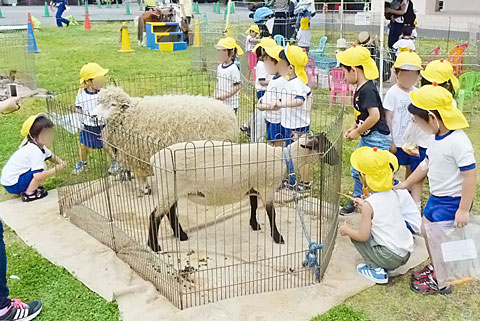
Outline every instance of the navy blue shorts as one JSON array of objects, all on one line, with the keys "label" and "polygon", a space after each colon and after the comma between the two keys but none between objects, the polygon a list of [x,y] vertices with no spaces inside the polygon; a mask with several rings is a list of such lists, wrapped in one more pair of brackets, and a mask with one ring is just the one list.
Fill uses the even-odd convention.
[{"label": "navy blue shorts", "polygon": [[402,148],[398,147],[396,152],[395,155],[397,157],[399,165],[408,166],[410,166],[410,168],[412,172],[416,169],[426,156],[426,149],[421,147],[418,148],[419,150],[420,155],[418,156],[410,155],[405,152]]},{"label": "navy blue shorts", "polygon": [[448,196],[440,197],[433,195],[431,195],[428,200],[423,212],[425,218],[432,222],[436,222],[453,220],[455,219],[455,215],[460,205],[461,197],[452,197]]},{"label": "navy blue shorts", "polygon": [[81,132],[80,135],[80,143],[85,146],[95,149],[99,149],[103,147],[103,142],[101,139],[101,134],[103,127],[104,126],[92,126],[84,125],[84,127]]},{"label": "navy blue shorts", "polygon": [[43,172],[43,169],[39,170],[35,170],[35,171],[30,170],[27,172],[19,176],[18,181],[15,185],[9,186],[4,186],[7,191],[8,192],[12,194],[20,194],[24,192],[25,192],[33,178],[33,175],[40,172]]},{"label": "navy blue shorts", "polygon": [[257,100],[261,99],[260,98],[264,96],[265,92],[266,91],[257,91]]},{"label": "navy blue shorts", "polygon": [[285,137],[282,136],[282,127],[280,123],[272,123],[266,120],[265,119],[266,125],[267,137],[267,141],[270,141],[281,140]]},{"label": "navy blue shorts", "polygon": [[286,138],[285,145],[288,146],[294,141],[291,139],[294,135],[294,133],[305,133],[309,132],[310,128],[310,126],[300,127],[302,128],[290,129],[286,128],[282,126],[281,128],[282,132],[282,136],[285,140]]}]

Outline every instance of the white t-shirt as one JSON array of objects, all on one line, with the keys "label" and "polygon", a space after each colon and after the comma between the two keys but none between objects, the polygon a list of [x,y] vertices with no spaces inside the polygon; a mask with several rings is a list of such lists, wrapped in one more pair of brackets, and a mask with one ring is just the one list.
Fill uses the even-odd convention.
[{"label": "white t-shirt", "polygon": [[81,119],[82,123],[88,126],[100,126],[105,125],[103,121],[95,118],[89,117],[97,105],[98,99],[98,92],[91,92],[86,89],[81,89],[78,93],[75,100],[75,106],[82,109],[81,110],[82,115]]},{"label": "white t-shirt", "polygon": [[428,175],[430,191],[431,194],[440,197],[445,196],[458,197],[462,195],[462,188],[463,178],[460,172],[475,168],[475,160],[473,147],[468,137],[463,130],[454,130],[443,136],[435,136],[435,138],[428,147],[427,152],[427,157],[424,161],[428,168]]},{"label": "white t-shirt", "polygon": [[411,39],[399,39],[398,41],[394,43],[393,48],[397,50],[397,56],[401,51],[401,49],[406,49],[407,47],[413,51],[415,51],[416,50],[414,41]]},{"label": "white t-shirt", "polygon": [[53,156],[51,152],[47,147],[43,147],[43,151],[35,144],[29,142],[24,146],[21,147],[11,156],[2,170],[0,181],[3,186],[11,186],[16,184],[20,176],[26,172],[47,169],[45,161]]},{"label": "white t-shirt", "polygon": [[309,47],[311,43],[311,41],[312,35],[310,30],[299,30],[297,33],[297,45],[301,47]]},{"label": "white t-shirt", "polygon": [[420,211],[417,205],[408,190],[395,190],[396,193],[399,199],[400,205],[401,210],[403,218],[410,226],[415,233],[420,233],[421,221],[422,221]]},{"label": "white t-shirt", "polygon": [[[268,85],[265,94],[261,99],[261,103],[267,104],[278,101],[282,95],[285,91],[285,87],[288,81],[284,77],[280,76],[273,76]],[[267,110],[264,114],[266,120],[271,123],[280,123],[282,114],[281,110]]]},{"label": "white t-shirt", "polygon": [[382,192],[374,193],[365,200],[371,205],[373,212],[371,231],[372,238],[380,245],[384,246],[399,256],[403,257],[412,252],[414,248],[414,242],[412,234],[407,228],[404,217],[403,218],[401,203],[397,193],[392,190]]},{"label": "white t-shirt", "polygon": [[[241,77],[240,72],[237,66],[233,62],[232,64],[225,66],[221,63],[217,68],[217,80],[216,91],[222,93],[232,92],[234,86],[241,84]],[[239,92],[238,92],[223,101],[225,104],[235,110],[239,107]]]},{"label": "white t-shirt", "polygon": [[260,84],[260,80],[265,81],[270,81],[272,77],[266,70],[264,62],[259,60],[255,68],[256,70],[255,75],[256,73],[255,86],[256,90],[259,91],[265,91],[267,88],[267,86],[263,86]]},{"label": "white t-shirt", "polygon": [[[402,89],[396,84],[388,90],[384,98],[383,107],[387,110],[391,111],[393,115],[392,120],[392,135],[394,143],[397,147],[401,147],[404,143],[404,135],[412,120],[412,115],[409,113],[408,108],[412,101],[408,92]],[[414,87],[412,91],[416,92],[418,89]]]},{"label": "white t-shirt", "polygon": [[285,91],[286,92],[282,93],[281,99],[292,100],[296,98],[302,99],[304,102],[302,106],[296,107],[285,107],[281,109],[281,124],[284,128],[293,129],[305,127],[310,125],[310,106],[311,92],[310,88],[306,85],[297,77],[287,80],[285,87]]},{"label": "white t-shirt", "polygon": [[250,41],[254,38],[250,35],[247,35],[245,42],[245,52],[247,52],[252,51],[256,44],[256,43]]}]

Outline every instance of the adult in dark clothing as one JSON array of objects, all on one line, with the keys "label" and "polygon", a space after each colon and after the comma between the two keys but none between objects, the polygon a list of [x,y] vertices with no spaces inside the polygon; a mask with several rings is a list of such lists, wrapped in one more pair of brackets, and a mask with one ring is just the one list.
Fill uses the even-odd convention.
[{"label": "adult in dark clothing", "polygon": [[393,50],[393,45],[397,42],[402,33],[404,26],[408,26],[413,25],[416,18],[413,6],[413,2],[410,0],[402,0],[398,9],[389,6],[385,8],[385,13],[391,17],[391,20],[389,32],[388,47]]},{"label": "adult in dark clothing", "polygon": [[69,25],[69,21],[66,19],[62,18],[63,12],[66,10],[67,2],[66,0],[57,0],[56,5],[57,6],[56,21],[58,27],[63,27],[63,24]]}]

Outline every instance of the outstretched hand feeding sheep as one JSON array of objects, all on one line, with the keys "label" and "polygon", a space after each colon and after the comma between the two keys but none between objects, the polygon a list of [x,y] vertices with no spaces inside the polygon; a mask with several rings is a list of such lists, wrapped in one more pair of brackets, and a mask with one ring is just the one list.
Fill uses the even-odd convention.
[{"label": "outstretched hand feeding sheep", "polygon": [[214,99],[202,96],[178,95],[153,96],[141,98],[131,97],[119,87],[110,86],[99,92],[97,108],[91,113],[98,118],[105,120],[106,126],[101,133],[104,141],[104,149],[123,167],[128,169],[135,175],[139,188],[140,195],[149,194],[151,190],[146,179],[153,174],[150,164],[150,157],[164,147],[179,142],[202,139],[234,141],[238,139],[238,130],[235,114],[221,102]]},{"label": "outstretched hand feeding sheep", "polygon": [[[161,220],[166,214],[169,218],[174,235],[182,240],[189,239],[179,223],[176,212],[178,199],[189,194],[201,195],[205,203],[212,205],[223,205],[235,202],[249,194],[251,208],[250,225],[253,230],[261,229],[256,217],[257,204],[259,196],[266,208],[271,230],[271,235],[275,243],[282,244],[284,241],[276,226],[275,219],[274,196],[277,189],[281,186],[283,181],[289,174],[287,163],[290,159],[285,159],[284,148],[271,146],[266,143],[234,144],[229,142],[209,141],[196,141],[189,143],[178,143],[163,149],[152,157],[150,161],[154,169],[155,180],[162,195],[161,201],[150,215],[150,222],[148,244],[151,249],[156,252],[161,250],[158,240],[158,232]],[[333,165],[339,162],[339,155],[325,135],[321,134],[305,134],[289,146],[290,158],[295,170],[312,163],[322,161],[328,164]]]}]

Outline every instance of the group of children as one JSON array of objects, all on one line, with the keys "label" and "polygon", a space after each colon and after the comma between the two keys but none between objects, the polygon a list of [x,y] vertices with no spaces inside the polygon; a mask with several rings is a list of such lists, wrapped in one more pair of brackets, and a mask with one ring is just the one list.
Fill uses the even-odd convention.
[{"label": "group of children", "polygon": [[[429,236],[425,231],[425,224],[448,221],[459,229],[468,223],[476,185],[476,166],[473,146],[463,130],[469,126],[462,112],[456,108],[454,96],[459,84],[448,61],[442,59],[430,62],[423,70],[420,57],[412,50],[400,52],[394,65],[395,85],[389,89],[383,102],[373,81],[378,77],[378,70],[367,49],[358,45],[336,55],[348,83],[357,87],[354,96],[354,124],[345,134],[345,140],[359,140],[358,148],[351,154],[352,175],[354,179],[353,199],[341,209],[341,214],[346,215],[353,213],[356,207],[361,209],[361,221],[358,228],[353,228],[345,224],[339,228],[339,233],[350,238],[366,263],[357,266],[358,273],[377,283],[387,283],[389,272],[405,264],[413,251],[414,243],[413,235],[421,232],[427,241],[427,250]],[[439,283],[435,276],[435,268],[430,264],[412,276],[411,289],[418,293],[429,294],[447,294],[451,292],[451,285]],[[430,196],[423,211],[423,218],[419,215],[423,181],[427,176],[429,181]],[[406,180],[400,183],[393,178],[400,166],[406,166]],[[414,86],[420,81],[422,86],[419,90]],[[413,141],[405,142],[407,133]]]}]

